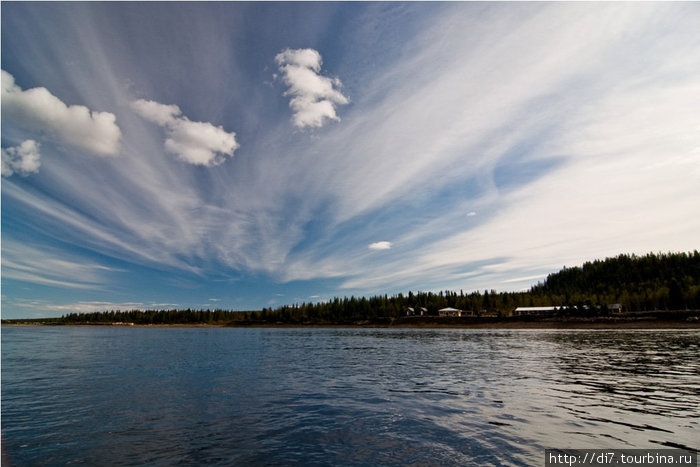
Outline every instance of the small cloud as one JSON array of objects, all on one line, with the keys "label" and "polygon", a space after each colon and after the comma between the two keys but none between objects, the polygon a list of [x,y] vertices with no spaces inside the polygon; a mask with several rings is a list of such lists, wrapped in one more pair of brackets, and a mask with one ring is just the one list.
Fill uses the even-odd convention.
[{"label": "small cloud", "polygon": [[178,159],[191,164],[210,167],[218,165],[224,162],[227,156],[231,157],[239,146],[235,138],[235,132],[227,132],[220,126],[216,126],[207,122],[194,122],[182,115],[178,105],[167,105],[156,102],[140,99],[131,103],[132,109],[142,117],[166,129],[166,139],[164,144],[166,151],[175,155]]},{"label": "small cloud", "polygon": [[1,165],[2,176],[8,177],[16,173],[18,173],[23,176],[38,172],[40,164],[40,157],[39,149],[40,145],[33,140],[26,140],[18,146],[14,147],[3,148],[1,155],[2,167]]},{"label": "small cloud", "polygon": [[181,111],[177,105],[171,105],[161,104],[157,102],[140,99],[131,103],[132,109],[137,112],[140,116],[161,126],[173,125],[177,120],[177,116],[181,115]]},{"label": "small cloud", "polygon": [[477,212],[475,211],[471,211],[467,213],[468,218],[469,217],[472,217],[477,215]]},{"label": "small cloud", "polygon": [[336,113],[336,105],[344,105],[350,101],[337,89],[343,85],[338,78],[331,78],[320,75],[322,61],[320,53],[313,49],[286,49],[278,54],[275,59],[283,76],[283,80],[289,87],[284,96],[292,96],[289,106],[295,111],[292,119],[295,126],[299,128],[310,127],[321,127],[327,119],[339,121],[340,119]]},{"label": "small cloud", "polygon": [[40,87],[24,90],[15,84],[14,76],[2,69],[1,79],[2,119],[8,122],[39,133],[46,132],[71,145],[81,148],[98,155],[106,156],[115,155],[120,151],[121,130],[116,124],[116,117],[113,113],[92,111],[81,105],[68,106],[44,87]]},{"label": "small cloud", "polygon": [[217,302],[221,300],[217,298],[209,298],[208,301]]},{"label": "small cloud", "polygon": [[372,243],[368,245],[368,248],[372,250],[386,250],[391,249],[392,245],[392,242],[386,241],[381,241],[373,243]]}]

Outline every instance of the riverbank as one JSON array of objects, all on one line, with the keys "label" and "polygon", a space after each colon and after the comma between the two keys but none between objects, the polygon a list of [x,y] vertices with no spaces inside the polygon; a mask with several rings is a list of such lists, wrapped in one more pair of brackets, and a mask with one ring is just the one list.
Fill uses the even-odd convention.
[{"label": "riverbank", "polygon": [[572,329],[700,329],[700,320],[620,320],[586,319],[517,320],[505,319],[496,321],[481,322],[477,321],[464,321],[452,320],[448,322],[432,321],[417,321],[399,320],[389,323],[372,323],[366,322],[334,324],[310,324],[274,323],[230,323],[225,327],[255,327],[310,328],[339,328],[346,327],[369,328],[438,329]]},{"label": "riverbank", "polygon": [[431,328],[440,329],[585,329],[700,329],[700,319],[689,318],[683,319],[632,319],[616,318],[522,319],[502,319],[486,320],[455,318],[442,320],[438,319],[428,320],[400,319],[384,322],[311,323],[288,323],[278,322],[274,323],[239,321],[219,323],[138,324],[132,323],[67,323],[48,321],[2,320],[2,326],[45,326],[58,327],[62,326],[127,327],[205,328],[222,327],[251,328],[378,328],[427,329]]}]

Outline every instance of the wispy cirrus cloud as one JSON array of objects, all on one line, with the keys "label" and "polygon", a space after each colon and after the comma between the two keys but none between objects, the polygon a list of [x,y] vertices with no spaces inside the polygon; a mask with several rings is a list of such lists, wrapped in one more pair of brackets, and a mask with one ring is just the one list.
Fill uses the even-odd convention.
[{"label": "wispy cirrus cloud", "polygon": [[520,4],[507,7],[495,4],[484,17],[459,14],[470,5],[452,5],[416,38],[413,54],[363,85],[374,100],[360,100],[319,146],[327,158],[315,161],[321,190],[334,197],[335,224],[328,227],[340,237],[349,225],[363,225],[362,233],[394,231],[394,241],[406,250],[379,263],[375,257],[356,254],[368,244],[347,242],[336,250],[304,251],[289,270],[302,277],[347,277],[341,286],[353,291],[432,287],[523,288],[530,280],[562,267],[617,253],[693,249],[692,231],[700,229],[700,220],[686,216],[698,199],[700,137],[697,114],[700,97],[697,75],[700,41],[692,32],[693,14],[678,6],[610,4],[598,9],[585,4],[536,6]]},{"label": "wispy cirrus cloud", "polygon": [[[142,4],[58,7],[70,21],[53,26],[69,32],[76,10],[85,24],[100,24],[72,38],[86,49],[33,44],[45,59],[24,66],[36,77],[61,76],[91,108],[111,101],[123,134],[121,158],[93,158],[89,165],[68,153],[60,163],[50,156],[53,148],[42,139],[42,177],[3,179],[3,218],[42,239],[60,242],[89,265],[107,259],[136,268],[143,267],[203,284],[206,280],[254,277],[264,284],[315,282],[311,289],[323,295],[387,293],[409,289],[518,289],[562,266],[617,253],[696,248],[700,218],[686,214],[697,210],[700,178],[697,108],[700,37],[695,33],[699,9],[691,3],[589,4],[401,4],[389,10],[382,4],[362,4],[345,36],[323,50],[346,85],[323,74],[320,54],[311,48],[279,52],[276,63],[293,113],[291,126],[279,120],[279,98],[260,82],[266,61],[236,46],[226,15],[211,15],[207,7],[178,10],[158,21],[158,35],[125,18],[139,18],[161,7]],[[188,120],[178,106],[143,100],[124,108],[134,95],[154,95],[154,82],[183,106],[218,117],[223,127]],[[208,33],[186,41],[178,32],[202,12],[194,22],[204,31],[216,30],[220,48],[208,46]],[[95,268],[67,282],[93,286],[112,273]],[[247,157],[233,157],[238,137],[222,128],[237,128],[245,137]],[[187,51],[187,59],[157,53],[165,45]],[[24,269],[25,277],[56,282],[62,278]],[[345,88],[354,105],[343,108],[343,125],[329,125],[347,99]],[[81,56],[92,56],[89,70],[66,66]],[[132,13],[112,22],[104,12],[123,8]],[[181,65],[189,60],[208,67],[191,74]],[[294,130],[321,126],[324,131],[308,137]],[[45,7],[10,4],[15,10],[34,9],[37,19]],[[219,295],[203,287],[198,304]],[[225,161],[215,172],[196,169]],[[299,12],[316,11],[313,4],[299,4]],[[269,59],[279,50],[276,40],[265,56]],[[168,75],[172,69],[183,69],[181,80]],[[8,139],[15,148],[29,136]],[[137,58],[123,56],[124,49],[139,51]],[[3,241],[3,256],[16,247]],[[237,4],[218,4],[217,8],[236,10]],[[381,239],[391,239],[391,248],[381,249]],[[231,89],[252,91],[232,97]],[[144,284],[139,297],[149,294],[149,284]],[[294,43],[314,43],[307,36]],[[3,26],[18,16],[6,15]],[[309,296],[289,291],[288,297]],[[133,89],[122,85],[133,78]]]},{"label": "wispy cirrus cloud", "polygon": [[326,120],[340,120],[336,112],[336,106],[349,103],[349,99],[338,90],[342,85],[340,79],[326,77],[321,75],[322,58],[319,52],[313,49],[285,49],[276,56],[275,60],[283,76],[283,81],[289,88],[283,95],[292,97],[289,104],[294,112],[293,123],[299,128],[323,126]]},{"label": "wispy cirrus cloud", "polygon": [[10,237],[4,236],[3,243],[2,273],[4,279],[11,279],[31,283],[70,289],[99,289],[107,283],[107,274],[115,270],[94,262],[89,262],[79,256],[45,246],[41,248],[22,242]]},{"label": "wispy cirrus cloud", "polygon": [[195,122],[182,115],[181,111],[177,105],[167,105],[152,101],[140,99],[131,103],[133,110],[142,117],[164,128],[166,132],[165,149],[179,159],[190,164],[210,167],[218,165],[224,162],[227,156],[232,157],[235,150],[239,148],[235,132],[226,132],[222,126],[217,126],[207,122]]},{"label": "wispy cirrus cloud", "polygon": [[154,310],[178,308],[180,304],[174,303],[136,302],[85,301],[81,301],[61,303],[38,299],[28,299],[18,298],[11,301],[12,306],[19,309],[27,309],[30,313],[30,317],[43,317],[49,315],[76,313],[89,313],[116,310],[126,311],[131,310]]},{"label": "wispy cirrus cloud", "polygon": [[118,154],[120,147],[121,131],[116,122],[114,113],[93,111],[82,105],[67,105],[44,87],[40,87],[24,90],[16,84],[13,76],[3,69],[1,72],[2,116],[4,122],[22,127],[39,135],[45,135],[100,156],[113,156]]},{"label": "wispy cirrus cloud", "polygon": [[18,146],[2,148],[2,176],[10,177],[16,172],[23,176],[38,172],[40,165],[41,154],[39,153],[40,146],[35,140],[26,140]]}]

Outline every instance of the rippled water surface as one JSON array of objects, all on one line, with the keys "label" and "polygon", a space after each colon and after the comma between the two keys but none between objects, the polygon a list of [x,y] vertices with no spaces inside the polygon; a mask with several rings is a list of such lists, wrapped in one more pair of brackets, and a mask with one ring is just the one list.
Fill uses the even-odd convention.
[{"label": "rippled water surface", "polygon": [[2,327],[2,465],[50,465],[76,463],[91,465],[294,465],[542,465],[545,448],[700,448],[700,331],[551,331],[336,329],[121,328],[103,327]]}]

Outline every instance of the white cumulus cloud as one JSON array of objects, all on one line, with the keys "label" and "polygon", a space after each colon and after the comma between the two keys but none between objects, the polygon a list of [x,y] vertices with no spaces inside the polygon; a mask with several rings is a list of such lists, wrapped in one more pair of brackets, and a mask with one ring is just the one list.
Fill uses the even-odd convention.
[{"label": "white cumulus cloud", "polygon": [[2,69],[1,84],[2,116],[4,120],[29,130],[41,133],[46,132],[64,142],[95,154],[104,156],[115,155],[120,151],[121,129],[117,126],[115,114],[93,111],[82,105],[74,105],[68,106],[44,87],[40,87],[24,90],[15,84],[14,76]]},{"label": "white cumulus cloud", "polygon": [[392,245],[392,243],[388,241],[378,241],[380,242],[375,242],[368,245],[368,248],[372,250],[386,250],[391,249]]},{"label": "white cumulus cloud", "polygon": [[350,101],[338,89],[343,85],[338,78],[331,78],[320,75],[322,60],[320,53],[313,49],[286,49],[278,54],[275,59],[283,76],[283,81],[289,88],[283,95],[292,97],[289,105],[294,112],[292,119],[295,126],[299,128],[310,127],[321,127],[327,119],[339,121],[340,119],[336,113],[336,106],[346,104]]},{"label": "white cumulus cloud", "polygon": [[178,116],[180,116],[181,111],[177,105],[171,105],[161,104],[157,102],[140,99],[131,103],[133,109],[141,116],[161,126],[165,126],[171,124],[176,121]]},{"label": "white cumulus cloud", "polygon": [[207,122],[195,122],[182,115],[181,111],[177,105],[167,105],[152,101],[140,99],[131,103],[132,109],[142,117],[164,128],[166,132],[165,149],[183,161],[191,164],[211,167],[223,163],[227,155],[231,157],[239,146],[235,137],[235,132],[226,132],[222,126],[217,126]]},{"label": "white cumulus cloud", "polygon": [[1,165],[2,176],[8,177],[16,173],[24,176],[38,172],[40,164],[40,157],[39,149],[40,145],[35,140],[27,140],[15,147],[2,148],[2,167]]}]

